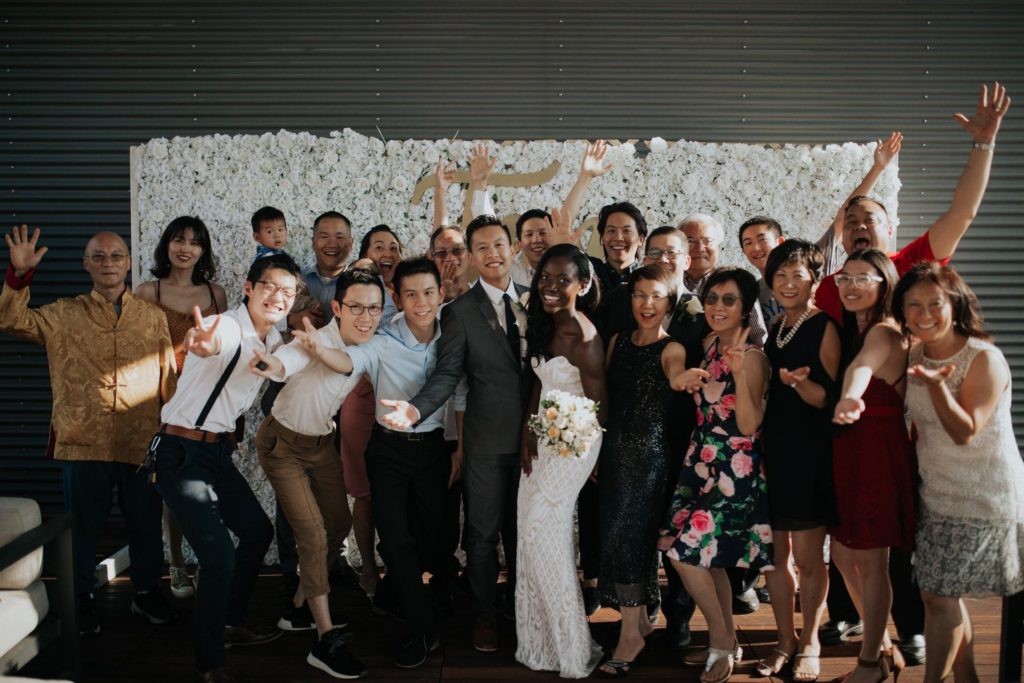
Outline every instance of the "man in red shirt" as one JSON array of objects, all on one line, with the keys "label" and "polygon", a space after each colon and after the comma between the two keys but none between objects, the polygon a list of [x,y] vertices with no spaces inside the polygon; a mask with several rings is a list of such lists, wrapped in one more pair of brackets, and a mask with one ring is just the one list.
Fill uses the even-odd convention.
[{"label": "man in red shirt", "polygon": [[[1011,101],[1002,85],[995,83],[990,94],[987,85],[982,85],[976,112],[969,118],[959,113],[953,115],[973,140],[966,166],[959,180],[949,207],[926,232],[897,252],[889,253],[900,277],[918,262],[932,260],[945,264],[953,255],[959,242],[976,216],[988,183],[998,129]],[[849,200],[845,213],[842,238],[844,250],[849,254],[862,249],[875,248],[889,252],[893,228],[885,208],[881,203],[866,196],[856,196]],[[823,280],[815,295],[815,305],[842,325],[843,311],[833,274]]]}]

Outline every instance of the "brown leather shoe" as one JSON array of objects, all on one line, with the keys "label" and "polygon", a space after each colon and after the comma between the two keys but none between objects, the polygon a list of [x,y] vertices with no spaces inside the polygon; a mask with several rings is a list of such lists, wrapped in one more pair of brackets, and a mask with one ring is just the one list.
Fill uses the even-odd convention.
[{"label": "brown leather shoe", "polygon": [[478,617],[474,623],[472,633],[473,646],[477,651],[490,653],[498,650],[498,634],[495,619],[492,617]]}]

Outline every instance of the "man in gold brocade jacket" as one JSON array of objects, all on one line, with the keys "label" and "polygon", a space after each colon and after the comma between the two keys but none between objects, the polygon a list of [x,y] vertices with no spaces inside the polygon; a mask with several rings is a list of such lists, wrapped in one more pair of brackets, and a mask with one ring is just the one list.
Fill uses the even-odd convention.
[{"label": "man in gold brocade jacket", "polygon": [[175,363],[166,318],[158,308],[134,296],[124,282],[130,266],[130,253],[122,237],[104,231],[88,240],[82,264],[93,280],[91,292],[29,309],[29,285],[47,248],[36,248],[40,230],[29,235],[26,225],[5,236],[11,260],[0,296],[0,331],[46,347],[52,387],[52,423],[55,459],[62,461],[66,509],[73,515],[73,536],[76,588],[79,598],[79,625],[83,635],[100,632],[93,606],[97,538],[110,509],[113,489],[117,487],[119,506],[124,513],[129,537],[130,575],[137,591],[130,610],[156,624],[170,621],[174,617],[159,587],[163,562],[160,498],[141,465],[159,421],[160,408],[175,390]]}]

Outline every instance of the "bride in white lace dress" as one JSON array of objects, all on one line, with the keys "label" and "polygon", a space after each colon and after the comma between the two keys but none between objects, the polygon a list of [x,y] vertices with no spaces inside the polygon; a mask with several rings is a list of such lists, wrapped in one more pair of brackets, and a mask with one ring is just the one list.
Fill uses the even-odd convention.
[{"label": "bride in white lace dress", "polygon": [[[546,451],[524,425],[523,470],[518,496],[518,535],[516,604],[517,660],[533,670],[556,671],[564,678],[587,678],[600,661],[603,653],[590,634],[577,573],[573,523],[575,504],[580,490],[592,472],[601,446],[598,438],[585,458],[565,457]],[[604,421],[605,390],[603,368],[604,347],[592,322],[583,314],[597,305],[598,288],[586,256],[573,245],[554,245],[542,257],[532,284],[528,309],[528,358],[538,380],[534,384],[529,413],[536,413],[540,398],[553,388],[600,401],[599,421]]]}]

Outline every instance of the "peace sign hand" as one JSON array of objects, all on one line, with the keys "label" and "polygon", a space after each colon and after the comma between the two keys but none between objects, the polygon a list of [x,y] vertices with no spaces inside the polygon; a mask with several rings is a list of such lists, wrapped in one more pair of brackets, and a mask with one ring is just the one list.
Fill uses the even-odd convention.
[{"label": "peace sign hand", "polygon": [[184,340],[184,350],[200,357],[210,357],[220,352],[220,338],[216,331],[221,321],[221,315],[216,315],[213,322],[208,328],[204,326],[204,322],[200,309],[197,304],[193,310],[195,326],[187,331]]},{"label": "peace sign hand", "polygon": [[744,366],[745,352],[744,346],[750,329],[744,326],[740,326],[733,335],[731,340],[722,346],[722,357],[724,362],[734,376],[742,372]]},{"label": "peace sign hand", "polygon": [[320,359],[323,348],[320,342],[318,330],[313,325],[308,318],[303,318],[303,322],[304,330],[294,330],[292,334],[294,338],[299,340],[303,347],[312,355]]},{"label": "peace sign hand", "polygon": [[249,364],[249,368],[252,373],[259,376],[276,381],[280,381],[284,374],[284,367],[282,362],[271,354],[266,354],[258,350],[254,350],[254,355]]},{"label": "peace sign hand", "polygon": [[43,247],[37,250],[36,246],[41,232],[38,227],[33,230],[30,238],[28,234],[28,226],[23,224],[19,227],[14,225],[10,235],[4,235],[10,254],[10,263],[16,276],[20,278],[38,265],[44,254],[48,251],[48,247]]},{"label": "peace sign hand", "polygon": [[1006,94],[1006,88],[996,81],[992,87],[991,97],[986,85],[982,83],[977,109],[969,120],[963,113],[955,113],[954,117],[977,143],[990,143],[994,142],[1003,117],[1008,110],[1011,100]]}]

